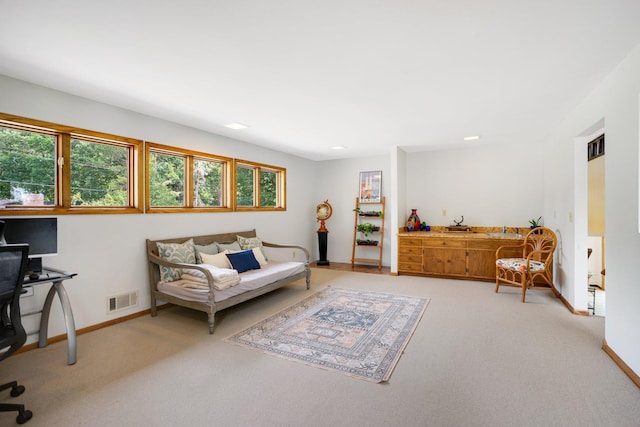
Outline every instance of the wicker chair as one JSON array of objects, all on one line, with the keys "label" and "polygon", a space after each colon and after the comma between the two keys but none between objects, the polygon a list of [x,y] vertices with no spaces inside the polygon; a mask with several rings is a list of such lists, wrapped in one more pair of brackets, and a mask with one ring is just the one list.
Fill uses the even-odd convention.
[{"label": "wicker chair", "polygon": [[[552,266],[553,256],[557,243],[556,235],[552,230],[545,227],[538,227],[533,229],[526,235],[522,244],[517,246],[500,246],[496,252],[496,285],[495,292],[497,293],[500,286],[520,287],[522,291],[521,301],[524,302],[527,289],[541,289],[552,290],[557,298],[559,294],[552,283]],[[513,258],[504,258],[504,252],[513,253],[516,251],[521,252],[521,256]]]}]

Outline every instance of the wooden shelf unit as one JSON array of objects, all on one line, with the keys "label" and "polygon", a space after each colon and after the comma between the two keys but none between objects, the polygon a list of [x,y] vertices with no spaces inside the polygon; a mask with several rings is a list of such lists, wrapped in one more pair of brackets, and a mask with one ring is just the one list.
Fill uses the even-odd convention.
[{"label": "wooden shelf unit", "polygon": [[[364,263],[377,264],[379,269],[382,269],[383,246],[384,238],[384,224],[385,202],[385,197],[382,197],[380,202],[373,203],[369,202],[362,204],[357,196],[356,198],[354,213],[354,219],[353,238],[351,264],[354,268],[355,264]],[[369,222],[375,226],[379,226],[379,230],[372,233],[378,241],[378,245],[359,245],[357,242],[359,232],[357,230],[358,224]],[[361,215],[362,212],[366,212],[362,206],[373,207],[373,209],[381,214],[377,216],[369,216]],[[377,252],[377,258],[361,256],[356,258],[356,251],[370,254]]]}]

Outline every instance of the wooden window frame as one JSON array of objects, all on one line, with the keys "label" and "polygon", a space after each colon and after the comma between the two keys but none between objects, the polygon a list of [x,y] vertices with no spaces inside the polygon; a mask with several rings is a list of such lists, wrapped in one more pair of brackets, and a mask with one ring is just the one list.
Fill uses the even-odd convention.
[{"label": "wooden window frame", "polygon": [[[10,216],[17,215],[109,214],[142,213],[210,212],[255,211],[286,211],[286,168],[185,149],[99,132],[8,114],[0,112],[0,125],[18,130],[48,134],[56,137],[54,153],[56,160],[54,176],[55,194],[54,204],[50,206],[7,206],[1,210],[2,215]],[[109,144],[128,148],[128,206],[71,206],[71,142],[72,138],[91,143]],[[153,151],[185,158],[185,201],[182,207],[150,207],[149,154]],[[194,207],[193,164],[194,160],[217,162],[222,164],[223,193],[221,206]],[[254,170],[254,183],[253,206],[237,206],[236,199],[237,167],[248,167]],[[260,206],[260,175],[263,170],[276,173],[277,185],[277,206]]]},{"label": "wooden window frame", "polygon": [[[234,205],[234,210],[238,212],[257,211],[286,211],[286,168],[244,160],[238,159],[234,159],[233,166],[233,183]],[[254,172],[253,176],[254,182],[253,206],[237,206],[237,168],[244,167],[252,168]],[[277,196],[276,194],[277,204],[275,207],[265,206],[260,206],[261,195],[260,192],[260,172],[263,170],[276,173],[277,177]]]},{"label": "wooden window frame", "polygon": [[[231,170],[233,166],[233,159],[211,154],[159,144],[151,142],[146,142],[145,147],[145,173],[144,178],[146,191],[145,204],[147,213],[165,213],[188,212],[228,212],[233,211],[231,199]],[[185,180],[184,189],[184,201],[183,206],[169,207],[152,207],[150,201],[150,190],[149,165],[151,152],[161,154],[172,155],[184,158],[185,162],[184,171]],[[222,186],[222,206],[204,206],[198,207],[194,206],[195,194],[194,196],[193,167],[194,160],[208,161],[221,163],[223,167],[222,174],[223,181]]]},{"label": "wooden window frame", "polygon": [[[56,187],[55,204],[51,206],[39,206],[29,207],[22,205],[13,207],[10,205],[1,210],[1,214],[9,216],[15,215],[113,214],[136,213],[142,213],[141,197],[142,193],[140,189],[143,181],[143,165],[142,148],[144,144],[142,140],[130,138],[37,120],[8,114],[0,113],[0,124],[4,127],[27,131],[48,134],[56,137],[55,154],[56,161],[54,182]],[[126,147],[128,151],[128,206],[71,206],[71,138],[93,143],[111,144]]]}]

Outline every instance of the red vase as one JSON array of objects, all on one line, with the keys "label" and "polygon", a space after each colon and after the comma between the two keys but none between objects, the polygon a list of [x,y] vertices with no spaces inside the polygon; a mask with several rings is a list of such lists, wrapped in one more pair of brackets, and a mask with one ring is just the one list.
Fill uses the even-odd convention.
[{"label": "red vase", "polygon": [[417,209],[411,209],[411,213],[407,220],[407,230],[411,232],[412,231],[419,231],[421,222],[417,213]]}]

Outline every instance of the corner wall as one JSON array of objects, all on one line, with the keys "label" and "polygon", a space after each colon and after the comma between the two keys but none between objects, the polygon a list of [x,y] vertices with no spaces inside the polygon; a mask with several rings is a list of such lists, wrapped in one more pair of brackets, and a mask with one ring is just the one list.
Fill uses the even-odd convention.
[{"label": "corner wall", "polygon": [[[318,185],[316,204],[328,199],[333,208],[332,217],[326,222],[326,226],[329,231],[327,257],[330,262],[350,263],[351,259],[354,227],[354,215],[355,201],[359,194],[359,173],[365,171],[382,171],[382,196],[386,197],[385,214],[385,231],[383,251],[383,265],[390,266],[391,240],[395,238],[395,234],[390,227],[391,210],[394,198],[391,194],[393,179],[391,175],[390,160],[389,156],[371,156],[373,157],[333,160],[319,162],[319,173],[316,181]],[[358,257],[364,257],[364,253],[359,253]],[[360,248],[364,251],[371,248]],[[317,241],[315,245],[317,251]]]}]

